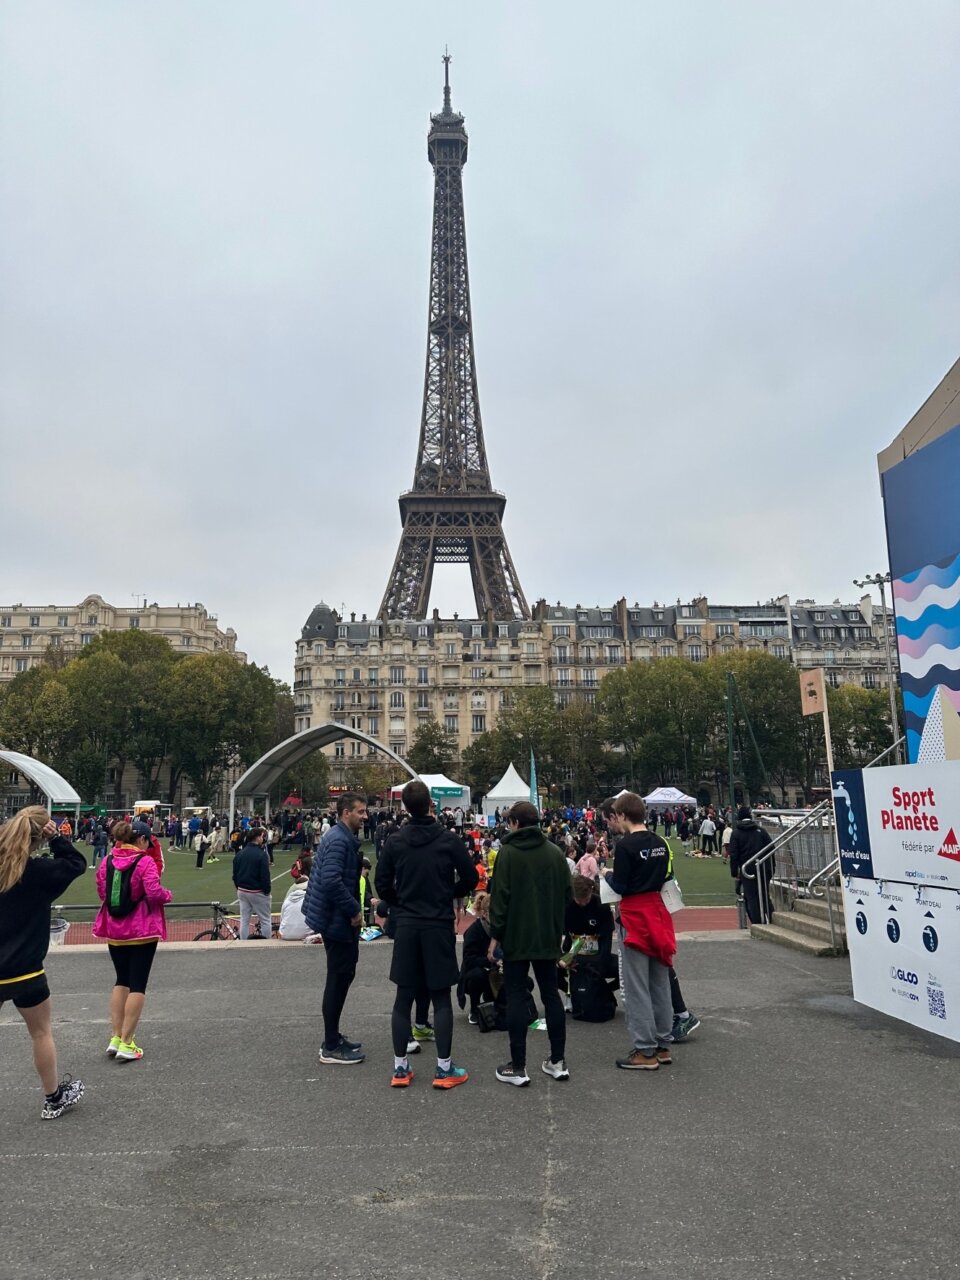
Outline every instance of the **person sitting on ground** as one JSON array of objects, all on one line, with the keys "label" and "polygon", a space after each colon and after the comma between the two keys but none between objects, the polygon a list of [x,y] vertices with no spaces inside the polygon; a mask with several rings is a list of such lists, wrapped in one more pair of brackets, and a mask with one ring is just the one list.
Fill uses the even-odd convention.
[{"label": "person sitting on ground", "polygon": [[281,940],[302,940],[309,936],[312,932],[303,915],[302,906],[306,891],[313,858],[311,854],[303,854],[294,864],[291,873],[296,869],[294,883],[288,891],[281,906],[278,935]]},{"label": "person sitting on ground", "polygon": [[495,995],[491,983],[491,974],[499,969],[497,963],[488,956],[490,938],[489,909],[490,895],[484,891],[479,891],[475,894],[473,909],[476,919],[463,935],[463,951],[457,993],[459,1008],[464,1009],[468,998],[470,1006],[468,1020],[471,1025],[477,1025],[477,1010],[480,1003],[493,1000]]}]

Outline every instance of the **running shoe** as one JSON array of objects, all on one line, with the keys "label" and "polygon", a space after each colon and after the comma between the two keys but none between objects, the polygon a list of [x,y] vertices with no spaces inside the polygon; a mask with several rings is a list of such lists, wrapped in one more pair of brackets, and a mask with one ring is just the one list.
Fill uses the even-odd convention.
[{"label": "running shoe", "polygon": [[139,1060],[144,1056],[144,1052],[134,1041],[128,1042],[121,1041],[117,1049],[115,1057],[119,1061],[135,1061]]},{"label": "running shoe", "polygon": [[341,1034],[339,1043],[341,1047],[353,1052],[362,1050],[362,1042],[353,1042]]},{"label": "running shoe", "polygon": [[672,1043],[680,1043],[694,1033],[700,1026],[702,1022],[694,1015],[689,1012],[685,1018],[675,1017],[672,1026],[671,1037]]},{"label": "running shoe", "polygon": [[410,1039],[407,1044],[406,1049],[407,1056],[408,1055],[421,1053],[421,1044],[415,1039]]},{"label": "running shoe", "polygon": [[478,1016],[475,1011],[471,1011],[468,1016],[468,1021],[469,1025],[478,1025]]},{"label": "running shoe", "polygon": [[365,1055],[362,1051],[348,1049],[341,1043],[332,1049],[322,1046],[319,1052],[319,1061],[323,1064],[356,1065],[362,1063],[365,1059]]},{"label": "running shoe", "polygon": [[499,1082],[521,1087],[528,1086],[530,1082],[525,1067],[515,1068],[511,1061],[496,1068],[496,1078]]},{"label": "running shoe", "polygon": [[113,1036],[110,1041],[106,1050],[107,1056],[113,1058],[117,1056],[117,1052],[121,1043],[121,1038],[118,1036]]},{"label": "running shoe", "polygon": [[661,1047],[656,1050],[656,1058],[659,1064],[663,1066],[671,1064],[673,1060],[669,1049]]},{"label": "running shoe", "polygon": [[81,1080],[73,1080],[70,1076],[66,1076],[61,1082],[54,1097],[45,1099],[41,1114],[41,1120],[50,1120],[59,1118],[65,1111],[77,1105],[84,1094],[84,1086]]},{"label": "running shoe", "polygon": [[467,1082],[469,1077],[465,1069],[451,1065],[449,1069],[445,1070],[437,1067],[433,1083],[434,1089],[450,1089]]},{"label": "running shoe", "polygon": [[549,1076],[556,1080],[566,1081],[570,1079],[570,1074],[563,1059],[556,1063],[549,1059],[542,1062],[542,1071]]},{"label": "running shoe", "polygon": [[414,1025],[412,1032],[413,1038],[419,1041],[433,1041],[435,1037],[434,1029],[429,1022],[422,1026]]},{"label": "running shoe", "polygon": [[394,1069],[393,1075],[390,1083],[391,1087],[404,1088],[409,1086],[412,1082],[414,1078],[414,1072],[407,1066],[405,1067],[398,1067]]}]

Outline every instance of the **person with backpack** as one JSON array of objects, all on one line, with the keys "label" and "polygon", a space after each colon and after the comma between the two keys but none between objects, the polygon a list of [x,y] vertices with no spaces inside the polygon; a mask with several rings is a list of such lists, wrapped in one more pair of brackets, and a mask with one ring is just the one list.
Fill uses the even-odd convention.
[{"label": "person with backpack", "polygon": [[172,893],[161,885],[162,853],[147,823],[120,821],[113,826],[114,849],[97,867],[96,885],[102,905],[93,926],[93,935],[107,942],[116,977],[110,1003],[111,1036],[106,1055],[121,1062],[136,1061],[143,1057],[143,1050],[136,1044],[135,1036],[144,1006],[146,988],[158,942],[167,936],[164,906],[172,900]]},{"label": "person with backpack", "polygon": [[[40,1119],[56,1119],[79,1102],[84,1094],[83,1083],[68,1076],[58,1083],[57,1050],[52,1036],[50,991],[43,965],[50,942],[50,906],[69,885],[84,873],[87,864],[84,855],[60,834],[48,811],[40,806],[26,806],[0,829],[0,1008],[9,999],[26,1025],[32,1044],[34,1062],[45,1096]],[[30,856],[49,838],[52,858]]]}]

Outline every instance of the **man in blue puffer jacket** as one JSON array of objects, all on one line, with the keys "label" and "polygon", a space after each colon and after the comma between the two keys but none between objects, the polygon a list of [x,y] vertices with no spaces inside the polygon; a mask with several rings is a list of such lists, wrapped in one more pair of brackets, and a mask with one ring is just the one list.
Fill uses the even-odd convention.
[{"label": "man in blue puffer jacket", "polygon": [[361,1044],[347,1040],[340,1032],[340,1019],[347,995],[355,976],[359,953],[359,932],[362,919],[359,889],[361,862],[359,833],[367,816],[365,799],[348,791],[337,798],[338,822],[324,836],[315,854],[303,907],[303,914],[310,928],[322,935],[327,959],[327,973],[322,1002],[324,1038],[319,1054],[319,1062],[327,1064],[357,1064],[365,1060]]}]

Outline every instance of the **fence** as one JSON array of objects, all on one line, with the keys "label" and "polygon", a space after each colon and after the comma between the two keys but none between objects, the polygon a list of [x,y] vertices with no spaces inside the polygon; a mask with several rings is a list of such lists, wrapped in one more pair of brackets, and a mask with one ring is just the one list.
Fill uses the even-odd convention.
[{"label": "fence", "polygon": [[[179,902],[168,904],[165,908],[168,942],[196,941],[199,933],[216,928],[220,916],[225,912],[233,914],[235,904],[209,902]],[[92,936],[92,925],[99,909],[99,904],[55,905],[51,909],[51,945],[104,944],[103,940]],[[65,922],[68,927],[64,930],[61,922]],[[274,920],[280,920],[276,914]]]}]

